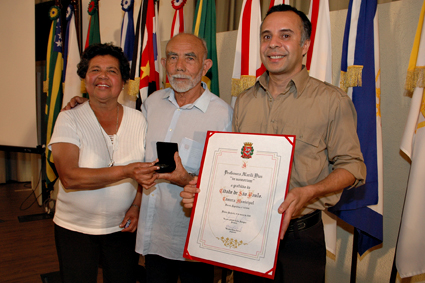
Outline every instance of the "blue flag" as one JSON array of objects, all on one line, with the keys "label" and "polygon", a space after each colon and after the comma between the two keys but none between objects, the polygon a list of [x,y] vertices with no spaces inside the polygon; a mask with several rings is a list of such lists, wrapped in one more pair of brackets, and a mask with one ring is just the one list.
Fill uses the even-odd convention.
[{"label": "blue flag", "polygon": [[341,86],[351,97],[357,111],[357,130],[363,155],[367,169],[366,183],[362,186],[344,191],[339,202],[330,211],[349,224],[355,227],[359,235],[358,249],[360,256],[369,249],[381,243],[383,239],[382,216],[382,190],[383,186],[382,179],[382,138],[381,134],[380,99],[379,40],[377,22],[377,0],[366,0],[356,1],[350,0],[346,23],[343,45],[341,68]]}]

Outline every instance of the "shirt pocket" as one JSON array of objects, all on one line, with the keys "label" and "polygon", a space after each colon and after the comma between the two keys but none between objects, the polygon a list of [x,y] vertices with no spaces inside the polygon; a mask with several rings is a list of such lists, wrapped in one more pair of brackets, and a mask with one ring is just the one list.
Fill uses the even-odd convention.
[{"label": "shirt pocket", "polygon": [[306,127],[301,128],[297,128],[290,126],[285,126],[283,129],[281,134],[286,135],[295,135],[296,137],[296,145],[300,142],[308,146],[313,146],[311,147],[318,148],[319,146],[321,137],[320,134],[313,130]]},{"label": "shirt pocket", "polygon": [[200,143],[196,141],[187,138],[183,138],[180,143],[179,146],[179,154],[183,165],[188,172],[197,174],[199,170],[203,152],[203,145]]}]

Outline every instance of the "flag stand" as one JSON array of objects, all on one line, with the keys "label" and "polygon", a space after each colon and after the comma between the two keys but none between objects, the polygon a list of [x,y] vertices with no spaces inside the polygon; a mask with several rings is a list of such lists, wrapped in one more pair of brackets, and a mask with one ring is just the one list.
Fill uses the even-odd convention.
[{"label": "flag stand", "polygon": [[350,283],[355,283],[356,281],[357,263],[358,243],[358,232],[356,228],[354,226],[353,239],[352,257],[351,270],[350,279]]}]

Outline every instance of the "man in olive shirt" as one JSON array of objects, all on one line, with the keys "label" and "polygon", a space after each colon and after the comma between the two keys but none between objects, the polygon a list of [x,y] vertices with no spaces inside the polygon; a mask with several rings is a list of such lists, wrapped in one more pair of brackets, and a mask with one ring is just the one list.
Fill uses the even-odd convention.
[{"label": "man in olive shirt", "polygon": [[[305,14],[287,5],[278,5],[271,8],[262,23],[260,38],[260,54],[262,62],[267,70],[253,86],[239,95],[235,105],[233,116],[233,132],[296,135],[296,140],[289,191],[284,201],[277,211],[285,214],[280,235],[281,239],[274,282],[324,282],[325,276],[326,250],[321,211],[337,203],[344,188],[358,186],[364,183],[366,175],[366,167],[364,163],[356,130],[357,117],[355,109],[349,97],[338,88],[310,77],[302,61],[310,46],[311,24]],[[259,282],[269,282],[263,278],[239,272],[234,272],[234,283]],[[200,192],[192,186],[186,186],[181,195],[186,206],[190,207],[193,203],[193,193]]]},{"label": "man in olive shirt", "polygon": [[[366,176],[366,168],[364,163],[356,130],[357,117],[355,109],[349,97],[340,89],[310,77],[302,61],[310,46],[311,24],[305,14],[287,5],[279,5],[271,8],[262,23],[260,38],[260,54],[262,62],[267,70],[259,79],[254,86],[239,95],[235,105],[233,120],[233,131],[239,132],[296,135],[296,142],[289,191],[285,200],[277,210],[284,215],[275,281],[280,282],[324,282],[324,276],[326,260],[326,250],[320,211],[337,203],[344,188],[363,184]],[[254,282],[262,280],[238,272],[235,276],[235,282]]]}]

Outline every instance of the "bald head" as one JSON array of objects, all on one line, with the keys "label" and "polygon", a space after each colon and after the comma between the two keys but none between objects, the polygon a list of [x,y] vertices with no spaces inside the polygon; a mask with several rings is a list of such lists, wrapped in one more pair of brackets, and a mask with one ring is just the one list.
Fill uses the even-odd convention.
[{"label": "bald head", "polygon": [[171,43],[175,43],[177,44],[185,42],[191,42],[191,45],[192,43],[196,49],[196,47],[200,47],[202,48],[204,53],[203,55],[203,59],[204,61],[207,57],[208,52],[207,45],[205,40],[192,34],[188,33],[179,33],[173,37],[169,40],[166,46],[166,50],[168,50],[168,45]]},{"label": "bald head", "polygon": [[207,58],[207,49],[205,41],[198,37],[191,34],[181,33],[172,38],[167,44],[166,49],[166,57],[161,60],[162,64],[166,69],[167,76],[171,85],[175,92],[181,93],[185,93],[195,88],[198,88],[198,95],[202,89],[201,84],[201,80],[212,65],[212,61]]}]

